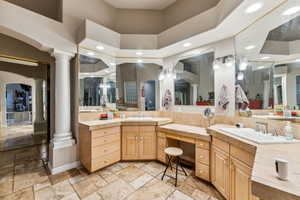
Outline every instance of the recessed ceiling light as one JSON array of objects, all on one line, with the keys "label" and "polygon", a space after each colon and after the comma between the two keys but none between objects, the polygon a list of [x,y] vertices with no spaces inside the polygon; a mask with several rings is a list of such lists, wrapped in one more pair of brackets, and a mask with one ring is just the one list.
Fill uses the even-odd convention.
[{"label": "recessed ceiling light", "polygon": [[140,59],[137,60],[138,63],[142,63],[144,61]]},{"label": "recessed ceiling light", "polygon": [[143,52],[136,52],[136,55],[140,56],[143,55]]},{"label": "recessed ceiling light", "polygon": [[96,55],[95,54],[94,52],[88,52],[87,55],[92,56]]},{"label": "recessed ceiling light", "polygon": [[250,45],[244,48],[247,50],[251,50],[255,48],[257,46],[252,45]]},{"label": "recessed ceiling light", "polygon": [[286,10],[282,13],[282,15],[287,16],[295,14],[300,11],[300,6],[296,6],[291,8],[290,8]]},{"label": "recessed ceiling light", "polygon": [[253,13],[259,10],[263,7],[263,3],[259,2],[257,3],[255,3],[249,6],[245,11],[247,14]]},{"label": "recessed ceiling light", "polygon": [[266,60],[272,58],[268,56],[265,56],[260,58],[263,60]]},{"label": "recessed ceiling light", "polygon": [[104,47],[99,45],[95,47],[99,50],[104,50]]},{"label": "recessed ceiling light", "polygon": [[187,42],[188,43],[184,43],[183,46],[184,47],[188,47],[192,45],[191,43]]}]

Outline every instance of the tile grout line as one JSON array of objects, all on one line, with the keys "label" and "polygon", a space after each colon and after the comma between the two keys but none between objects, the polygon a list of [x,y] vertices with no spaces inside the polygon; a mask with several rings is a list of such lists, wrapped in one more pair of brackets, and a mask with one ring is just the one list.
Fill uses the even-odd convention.
[{"label": "tile grout line", "polygon": [[[68,177],[68,181],[74,191],[80,200],[82,199],[76,190],[73,185],[70,181]],[[82,179],[82,181],[83,181],[83,180]],[[79,182],[80,182],[80,181],[79,180]]]}]

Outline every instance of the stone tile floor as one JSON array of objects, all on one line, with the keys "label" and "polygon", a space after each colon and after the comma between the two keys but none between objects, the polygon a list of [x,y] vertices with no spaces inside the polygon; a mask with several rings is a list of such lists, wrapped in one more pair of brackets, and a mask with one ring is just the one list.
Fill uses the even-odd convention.
[{"label": "stone tile floor", "polygon": [[[63,173],[55,175],[49,175],[45,169],[42,162],[39,158],[40,153],[37,146],[29,148],[6,152],[0,152],[0,200],[29,200],[33,199],[40,200],[76,200],[80,199],[87,200],[166,200],[223,200],[222,196],[209,184],[195,177],[192,170],[187,169],[189,175],[187,177],[179,174],[178,187],[174,187],[174,180],[167,177],[161,182],[161,177],[165,166],[157,162],[120,162],[91,174],[89,174],[84,168],[73,169]],[[168,171],[169,175],[173,171]]]},{"label": "stone tile floor", "polygon": [[31,146],[42,144],[47,142],[47,132],[34,132],[33,127],[32,125],[22,125],[20,126],[12,126],[0,128],[0,152],[5,151],[28,147]]}]

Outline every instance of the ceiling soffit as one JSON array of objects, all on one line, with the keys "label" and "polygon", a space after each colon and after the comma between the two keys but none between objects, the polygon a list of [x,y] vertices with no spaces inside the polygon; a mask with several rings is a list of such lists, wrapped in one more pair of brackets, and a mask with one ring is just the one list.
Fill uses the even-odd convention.
[{"label": "ceiling soffit", "polygon": [[112,6],[116,8],[125,9],[136,9],[155,10],[162,10],[175,3],[177,1],[175,0],[103,0]]}]

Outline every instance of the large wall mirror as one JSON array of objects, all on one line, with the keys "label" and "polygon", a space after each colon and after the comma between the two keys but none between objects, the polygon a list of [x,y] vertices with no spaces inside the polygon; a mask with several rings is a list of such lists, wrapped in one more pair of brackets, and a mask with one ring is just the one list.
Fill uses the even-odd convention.
[{"label": "large wall mirror", "polygon": [[237,66],[236,83],[242,87],[249,101],[249,108],[255,113],[261,117],[278,119],[283,120],[300,120],[300,36],[299,32],[300,22],[300,12],[289,15],[283,15],[282,10],[286,10],[290,7],[289,2],[281,7],[281,9],[277,9],[272,12],[249,28],[240,33],[236,38]]},{"label": "large wall mirror", "polygon": [[237,77],[236,82],[237,85],[241,86],[249,102],[249,108],[254,110],[261,109],[272,109],[274,105],[273,80],[274,80],[273,75],[273,62],[257,62],[253,61],[253,62],[249,61],[247,64],[247,68],[241,71],[239,68],[241,68],[240,65],[243,65],[244,60],[238,60],[237,67],[236,71],[238,72],[236,76]]},{"label": "large wall mirror", "polygon": [[175,105],[186,105],[209,106],[214,106],[214,72],[213,68],[214,54],[213,52],[209,52],[204,54],[180,60],[175,67],[176,77],[174,81],[174,85],[175,93],[174,91],[175,99]]},{"label": "large wall mirror", "polygon": [[79,75],[80,83],[80,111],[91,111],[109,109],[115,109],[116,107],[117,96],[116,95],[117,92],[116,87],[116,72],[114,66],[110,66],[105,63],[100,59],[94,56],[92,56],[81,54],[80,57],[80,71]]},{"label": "large wall mirror", "polygon": [[160,73],[162,72],[162,66],[156,64],[144,63],[124,63],[116,66],[117,88],[117,92],[118,96],[117,105],[118,110],[131,111],[139,110],[146,111],[150,111],[159,110],[160,104],[160,87],[158,78]]}]

